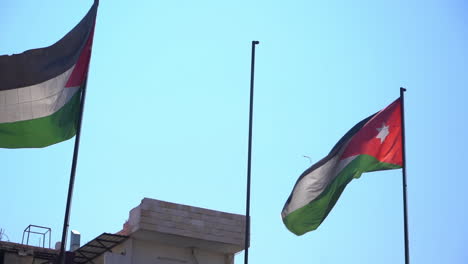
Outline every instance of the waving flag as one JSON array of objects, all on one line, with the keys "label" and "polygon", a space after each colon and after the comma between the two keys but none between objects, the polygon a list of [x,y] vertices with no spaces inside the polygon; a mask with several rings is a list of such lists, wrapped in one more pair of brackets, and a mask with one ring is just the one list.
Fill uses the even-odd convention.
[{"label": "waving flag", "polygon": [[29,50],[19,54],[0,56],[0,148],[32,148],[45,147],[69,139],[75,135],[80,104],[81,89],[85,82],[91,54],[92,41],[97,8],[97,1],[79,24],[60,40],[51,46],[44,48]]},{"label": "waving flag", "polygon": [[298,236],[310,231],[315,230],[325,219],[335,204],[348,183],[354,178],[359,178],[365,172],[402,168],[402,163],[401,101],[399,98],[387,107],[379,112],[363,120],[356,125],[343,136],[327,156],[306,170],[299,178],[281,213],[284,223],[289,230]]}]

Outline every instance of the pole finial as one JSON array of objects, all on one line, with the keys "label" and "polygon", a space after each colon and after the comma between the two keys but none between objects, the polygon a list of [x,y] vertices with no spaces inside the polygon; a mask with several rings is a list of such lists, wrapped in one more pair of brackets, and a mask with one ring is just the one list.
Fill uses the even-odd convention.
[{"label": "pole finial", "polygon": [[252,44],[256,45],[260,43],[261,42],[254,40],[256,41],[252,41]]},{"label": "pole finial", "polygon": [[403,87],[400,87],[400,91],[405,92],[406,92],[407,89]]}]

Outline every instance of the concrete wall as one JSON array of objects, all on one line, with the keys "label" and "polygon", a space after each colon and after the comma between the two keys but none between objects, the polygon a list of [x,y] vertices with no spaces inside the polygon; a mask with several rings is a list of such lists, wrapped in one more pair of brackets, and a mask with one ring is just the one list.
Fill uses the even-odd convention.
[{"label": "concrete wall", "polygon": [[[21,256],[16,253],[5,253],[4,258],[4,263],[7,264],[31,264],[33,259],[33,257],[31,256]],[[39,263],[38,261],[35,263]]]},{"label": "concrete wall", "polygon": [[105,253],[94,260],[92,261],[96,264],[132,264],[133,244],[133,239],[129,239],[124,242],[112,248],[112,252],[105,252]]},{"label": "concrete wall", "polygon": [[135,239],[130,239],[112,249],[112,253],[107,252],[95,260],[94,261],[95,264],[169,264],[233,264],[233,254],[224,254],[217,252],[212,252],[195,248],[185,248],[165,245],[154,241],[141,240]]},{"label": "concrete wall", "polygon": [[58,255],[58,251],[52,249],[33,246],[4,241],[0,241],[0,263],[9,264],[37,264],[46,262],[48,259],[52,259]]},{"label": "concrete wall", "polygon": [[201,208],[144,198],[140,205],[130,211],[129,219],[122,233],[129,236],[127,240],[113,248],[111,252],[107,252],[92,262],[99,264],[233,264],[234,254],[244,249],[245,216]]},{"label": "concrete wall", "polygon": [[8,264],[38,264],[43,263],[47,260],[41,259],[34,259],[34,257],[30,255],[20,255],[17,253],[5,252],[4,255],[3,263]]},{"label": "concrete wall", "polygon": [[224,255],[220,253],[210,252],[198,249],[190,248],[181,248],[168,246],[153,242],[136,240],[134,241],[133,262],[135,264],[151,263],[160,264],[177,264],[181,263],[194,264],[224,264]]},{"label": "concrete wall", "polygon": [[144,198],[139,206],[131,210],[129,220],[131,232],[135,232],[141,229],[149,230],[162,233],[198,239],[230,245],[232,253],[240,251],[244,249],[245,238],[245,216],[184,205],[171,203],[152,199]]}]

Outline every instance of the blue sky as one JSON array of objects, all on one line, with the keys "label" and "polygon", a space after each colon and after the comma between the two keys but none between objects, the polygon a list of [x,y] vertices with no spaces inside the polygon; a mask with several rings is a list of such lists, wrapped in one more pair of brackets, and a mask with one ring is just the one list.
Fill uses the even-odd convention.
[{"label": "blue sky", "polygon": [[[245,192],[251,40],[258,40],[256,70],[252,173],[252,225],[250,263],[404,263],[401,170],[369,173],[350,183],[332,212],[318,230],[298,237],[286,230],[281,221],[280,212],[297,178],[310,164],[307,155],[315,162],[324,157],[340,137],[357,122],[389,104],[399,96],[399,86],[406,87],[407,160],[410,249],[412,263],[464,263],[468,260],[467,193],[468,178],[463,174],[468,145],[466,141],[468,37],[467,5],[464,1],[167,1],[101,1],[98,11],[70,227],[81,231],[83,243],[102,233],[119,231],[130,211],[146,197],[241,214],[245,211]],[[44,149],[0,150],[3,171],[0,187],[0,224],[12,242],[21,242],[22,230],[30,224],[52,227],[52,244],[60,240],[74,140],[70,140]],[[3,0],[0,12],[0,54],[11,54],[51,45],[74,27],[89,9],[93,1],[23,0]],[[236,263],[243,263],[243,254],[238,254]]]}]

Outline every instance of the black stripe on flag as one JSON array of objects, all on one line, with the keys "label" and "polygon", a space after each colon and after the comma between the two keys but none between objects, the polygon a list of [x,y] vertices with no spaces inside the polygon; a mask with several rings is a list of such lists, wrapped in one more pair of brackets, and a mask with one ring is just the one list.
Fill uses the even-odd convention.
[{"label": "black stripe on flag", "polygon": [[4,55],[0,56],[0,90],[7,90],[29,86],[43,82],[53,78],[63,73],[74,65],[77,61],[82,50],[86,43],[87,39],[93,28],[95,20],[97,8],[97,2],[91,8],[83,19],[72,30],[56,43],[51,46],[43,48],[28,50],[20,54],[8,55]]}]

